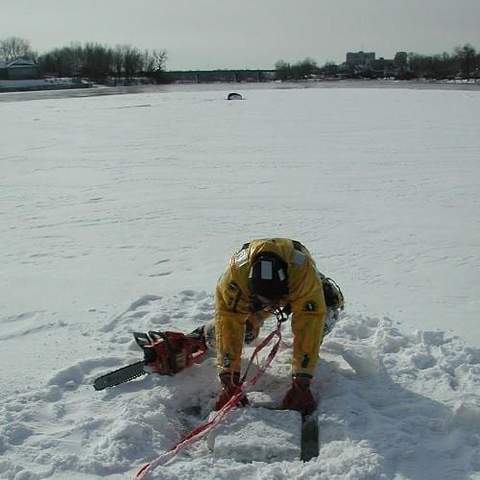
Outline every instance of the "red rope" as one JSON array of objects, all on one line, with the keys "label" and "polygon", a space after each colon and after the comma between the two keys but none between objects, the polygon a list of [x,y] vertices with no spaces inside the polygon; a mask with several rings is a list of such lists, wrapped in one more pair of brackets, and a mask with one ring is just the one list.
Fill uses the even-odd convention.
[{"label": "red rope", "polygon": [[[228,402],[219,410],[213,415],[211,419],[197,426],[189,433],[181,439],[178,443],[151,462],[144,465],[134,476],[134,480],[143,480],[157,467],[166,463],[184,448],[189,445],[200,439],[219,424],[229,412],[233,410],[244,394],[245,389],[256,384],[258,380],[266,370],[272,361],[278,351],[281,340],[281,321],[279,320],[277,324],[277,328],[268,335],[255,349],[250,359],[245,372],[242,378],[242,383],[238,392],[230,398]],[[275,336],[279,337],[269,353],[264,362],[257,370],[255,374],[250,380],[245,380],[248,372],[255,358],[258,354]]]}]

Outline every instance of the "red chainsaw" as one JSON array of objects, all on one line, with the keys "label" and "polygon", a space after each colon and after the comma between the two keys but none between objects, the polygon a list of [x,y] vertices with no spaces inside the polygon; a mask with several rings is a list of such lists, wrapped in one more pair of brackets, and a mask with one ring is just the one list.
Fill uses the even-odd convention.
[{"label": "red chainsaw", "polygon": [[126,366],[98,377],[93,384],[95,390],[101,390],[127,382],[145,374],[154,373],[161,375],[174,375],[184,369],[201,362],[208,349],[200,328],[188,335],[178,332],[167,331],[163,332],[151,331],[145,333],[133,332],[136,343],[142,348],[144,355],[144,360]]}]

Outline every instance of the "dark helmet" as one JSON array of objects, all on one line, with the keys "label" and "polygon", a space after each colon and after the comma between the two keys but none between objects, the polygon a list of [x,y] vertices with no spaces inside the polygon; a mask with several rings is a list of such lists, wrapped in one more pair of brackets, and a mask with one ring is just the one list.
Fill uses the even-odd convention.
[{"label": "dark helmet", "polygon": [[258,255],[254,260],[250,269],[248,281],[251,292],[254,296],[261,296],[271,300],[277,300],[281,297],[288,294],[289,290],[288,287],[287,264],[276,254],[269,252],[265,252]]}]

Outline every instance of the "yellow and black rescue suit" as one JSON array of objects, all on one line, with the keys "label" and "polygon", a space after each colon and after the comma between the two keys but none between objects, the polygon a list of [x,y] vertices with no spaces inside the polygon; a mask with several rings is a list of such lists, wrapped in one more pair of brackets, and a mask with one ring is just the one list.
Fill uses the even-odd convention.
[{"label": "yellow and black rescue suit", "polygon": [[269,252],[276,254],[288,265],[288,287],[289,293],[280,300],[281,306],[290,305],[292,316],[291,324],[294,337],[292,369],[293,374],[302,374],[313,375],[318,359],[318,353],[324,330],[326,308],[321,276],[312,257],[306,248],[298,242],[286,238],[256,239],[245,245],[240,251],[233,255],[225,272],[219,280],[216,291],[215,332],[216,337],[217,361],[220,373],[239,373],[247,320],[257,334],[264,319],[270,314],[261,309],[256,311],[255,302],[249,288],[248,276],[253,261],[260,253]]}]

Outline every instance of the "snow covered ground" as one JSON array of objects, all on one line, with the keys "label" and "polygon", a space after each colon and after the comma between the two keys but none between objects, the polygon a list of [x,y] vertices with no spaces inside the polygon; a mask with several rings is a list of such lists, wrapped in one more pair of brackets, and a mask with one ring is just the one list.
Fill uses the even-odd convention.
[{"label": "snow covered ground", "polygon": [[[225,102],[227,90],[187,91],[73,99],[56,99],[1,104],[0,189],[0,299],[0,478],[10,480],[128,478],[137,467],[169,447],[208,414],[218,387],[212,358],[172,379],[147,377],[106,392],[95,392],[90,384],[97,375],[140,358],[130,332],[157,329],[191,330],[212,317],[214,285],[230,254],[252,237],[287,236],[303,241],[316,257],[319,268],[340,282],[348,302],[344,317],[323,345],[314,390],[321,402],[319,420],[321,443],[319,459],[304,464],[293,459],[297,439],[283,416],[277,423],[286,430],[274,436],[256,409],[237,411],[227,425],[156,473],[153,478],[222,478],[415,479],[480,479],[480,331],[478,327],[480,266],[480,93],[472,91],[313,88],[281,90],[248,90],[243,101]],[[291,336],[285,325],[285,342],[273,365],[252,394],[278,402],[288,386]],[[253,437],[228,457],[228,437],[237,440],[250,428]]]}]

